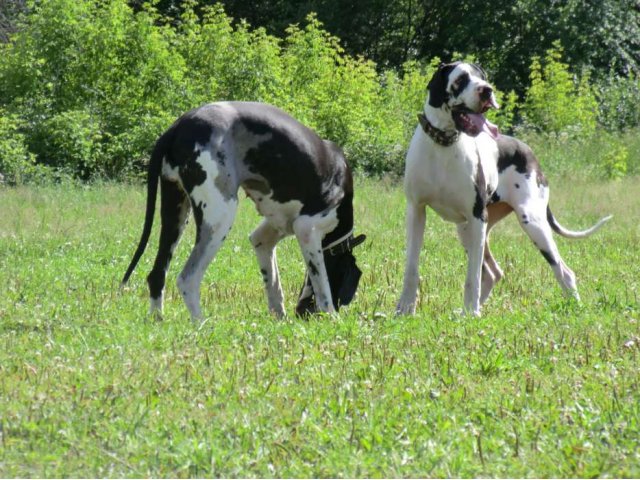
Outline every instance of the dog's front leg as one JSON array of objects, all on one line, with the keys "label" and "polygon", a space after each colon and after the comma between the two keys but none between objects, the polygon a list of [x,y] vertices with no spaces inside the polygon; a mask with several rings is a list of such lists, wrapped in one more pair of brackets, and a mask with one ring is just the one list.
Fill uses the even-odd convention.
[{"label": "dog's front leg", "polygon": [[319,310],[324,312],[331,313],[335,312],[322,249],[322,235],[308,217],[300,217],[293,223],[293,229],[301,249],[315,296],[316,304]]},{"label": "dog's front leg", "polygon": [[280,281],[275,248],[276,244],[283,236],[279,231],[274,228],[264,219],[250,236],[250,241],[253,246],[255,251],[265,287],[268,303],[269,310],[275,314],[279,318],[284,317],[285,313],[284,308],[284,298]]},{"label": "dog's front leg", "polygon": [[426,221],[426,206],[408,201],[406,211],[406,221],[407,241],[406,259],[402,293],[396,309],[396,314],[415,314],[417,293],[419,285],[419,258],[421,249],[423,245],[423,240]]},{"label": "dog's front leg", "polygon": [[466,313],[479,316],[480,314],[481,279],[487,226],[487,223],[482,219],[473,218],[465,223],[458,225],[458,234],[468,258],[468,265],[464,291],[464,308]]}]

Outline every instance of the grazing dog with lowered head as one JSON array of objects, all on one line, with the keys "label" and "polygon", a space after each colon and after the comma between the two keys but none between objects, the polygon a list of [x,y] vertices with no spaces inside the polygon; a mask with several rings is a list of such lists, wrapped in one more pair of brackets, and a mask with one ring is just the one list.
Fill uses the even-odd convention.
[{"label": "grazing dog with lowered head", "polygon": [[246,102],[220,102],[206,105],[184,114],[157,140],[148,169],[146,214],[141,240],[123,279],[126,283],[145,249],[151,232],[158,184],[161,190],[161,227],[159,247],[153,268],[147,278],[150,291],[151,311],[162,312],[165,280],[170,261],[192,209],[196,224],[196,243],[178,279],[178,287],[193,319],[201,319],[200,287],[205,271],[228,234],[236,214],[239,188],[243,188],[264,219],[250,237],[263,278],[270,310],[277,316],[284,316],[284,302],[275,253],[276,243],[287,235],[296,235],[308,271],[295,313],[332,312],[349,303],[355,294],[361,274],[352,252],[353,248],[364,241],[365,235],[353,236],[353,187],[351,173],[340,148],[331,142],[323,139],[281,110],[269,105]]},{"label": "grazing dog with lowered head", "polygon": [[428,97],[407,153],[404,184],[407,201],[406,218],[407,238],[406,261],[402,294],[397,306],[397,314],[411,314],[415,312],[419,278],[418,267],[426,219],[425,207],[429,206],[443,218],[456,224],[459,238],[467,254],[468,265],[464,291],[464,308],[467,313],[479,316],[481,306],[489,296],[493,287],[504,275],[491,253],[488,241],[489,230],[500,220],[514,210],[520,224],[551,267],[564,292],[578,299],[575,276],[562,259],[552,235],[552,231],[569,238],[588,237],[612,217],[604,217],[588,230],[575,232],[562,228],[549,209],[549,188],[538,161],[528,146],[517,139],[499,134],[497,128],[482,115],[490,108],[498,108],[493,90],[481,68],[473,64],[457,62],[441,65],[428,84]]}]

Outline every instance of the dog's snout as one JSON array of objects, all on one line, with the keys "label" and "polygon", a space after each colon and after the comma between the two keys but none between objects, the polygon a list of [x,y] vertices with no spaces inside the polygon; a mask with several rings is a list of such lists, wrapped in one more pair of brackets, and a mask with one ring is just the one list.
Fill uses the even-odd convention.
[{"label": "dog's snout", "polygon": [[488,101],[491,97],[493,93],[493,88],[490,86],[486,85],[479,88],[479,93],[480,99],[484,101]]}]

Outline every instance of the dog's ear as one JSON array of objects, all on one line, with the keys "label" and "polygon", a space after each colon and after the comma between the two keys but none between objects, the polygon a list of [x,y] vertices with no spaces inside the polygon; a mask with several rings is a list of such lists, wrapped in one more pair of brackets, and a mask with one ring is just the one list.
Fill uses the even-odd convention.
[{"label": "dog's ear", "polygon": [[479,64],[471,63],[470,65],[480,74],[479,76],[484,80],[486,81],[488,77],[487,76],[486,72]]},{"label": "dog's ear", "polygon": [[357,267],[355,257],[349,255],[344,257],[343,261],[348,263],[343,267],[345,268],[341,284],[338,292],[337,293],[337,298],[334,298],[334,305],[337,310],[342,306],[347,305],[352,301],[357,290],[362,273],[360,269]]},{"label": "dog's ear", "polygon": [[453,64],[444,64],[442,63],[432,77],[427,87],[429,94],[429,105],[435,108],[441,108],[444,102],[448,99],[449,95],[446,91],[448,81],[448,77],[450,73],[454,68]]}]

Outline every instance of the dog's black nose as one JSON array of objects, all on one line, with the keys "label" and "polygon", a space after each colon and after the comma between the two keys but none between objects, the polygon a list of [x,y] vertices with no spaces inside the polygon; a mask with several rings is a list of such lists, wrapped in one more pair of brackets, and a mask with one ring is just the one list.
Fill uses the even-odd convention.
[{"label": "dog's black nose", "polygon": [[479,95],[481,100],[486,101],[490,99],[493,92],[493,89],[489,86],[482,86],[479,91]]}]

